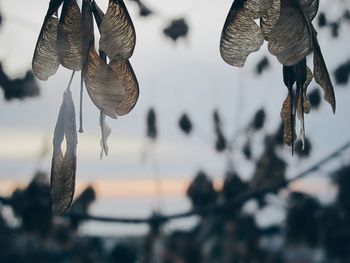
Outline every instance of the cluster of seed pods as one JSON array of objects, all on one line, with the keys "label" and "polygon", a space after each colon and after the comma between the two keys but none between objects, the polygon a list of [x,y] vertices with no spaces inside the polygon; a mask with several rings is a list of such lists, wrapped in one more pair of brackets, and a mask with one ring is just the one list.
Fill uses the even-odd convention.
[{"label": "cluster of seed pods", "polygon": [[[51,0],[37,42],[32,63],[32,68],[35,76],[41,80],[46,80],[56,73],[60,65],[73,71],[71,80],[64,94],[54,133],[51,175],[51,194],[53,213],[59,214],[65,213],[69,208],[73,199],[75,187],[77,135],[75,109],[70,89],[72,79],[76,71],[81,71],[81,100],[84,83],[89,96],[100,112],[100,123],[102,135],[101,144],[101,156],[108,153],[107,138],[111,131],[104,120],[106,116],[113,118],[127,114],[134,108],[139,96],[139,88],[137,80],[129,60],[133,53],[136,39],[135,30],[131,19],[123,0],[110,0],[105,14],[93,0],[82,0],[81,8],[75,0]],[[80,130],[82,133],[82,112],[80,103]],[[100,33],[95,37],[94,28],[95,22]],[[61,147],[65,138],[66,148],[64,154]],[[96,49],[95,40],[99,36],[98,51]]]},{"label": "cluster of seed pods", "polygon": [[[305,137],[304,120],[304,113],[310,113],[310,103],[306,94],[309,85],[313,78],[324,91],[324,98],[332,107],[334,113],[336,106],[333,86],[317,39],[317,33],[312,23],[319,9],[319,0],[234,0],[224,25],[221,37],[220,46],[221,55],[225,62],[233,66],[244,67],[247,56],[251,53],[259,50],[265,39],[268,43],[268,49],[271,54],[277,57],[278,61],[283,65],[283,75],[284,83],[288,90],[288,95],[282,106],[281,115],[284,125],[284,141],[287,145],[291,145],[293,150],[296,137],[295,128],[296,116],[301,122],[300,137],[303,141]],[[313,52],[313,72],[307,65],[306,56]],[[255,22],[258,18],[260,26]]]}]

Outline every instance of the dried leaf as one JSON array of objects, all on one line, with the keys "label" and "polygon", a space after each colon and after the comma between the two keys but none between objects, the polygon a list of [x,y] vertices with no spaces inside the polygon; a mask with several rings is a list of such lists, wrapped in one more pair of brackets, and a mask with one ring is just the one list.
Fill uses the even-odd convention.
[{"label": "dried leaf", "polygon": [[119,106],[124,100],[125,89],[121,81],[117,77],[116,73],[100,58],[93,46],[91,46],[89,50],[88,57],[86,62],[84,66],[84,79],[86,87],[90,97],[96,106],[104,113],[112,118],[117,118],[117,110]]},{"label": "dried leaf", "polygon": [[281,117],[283,121],[283,139],[284,143],[290,146],[291,146],[294,141],[295,135],[294,121],[293,114],[292,96],[290,92],[283,104],[281,112]]},{"label": "dried leaf", "polygon": [[300,6],[301,4],[302,9],[309,20],[310,22],[313,20],[317,13],[319,8],[319,0],[299,0]]},{"label": "dried leaf", "polygon": [[307,67],[307,75],[302,91],[302,96],[298,96],[297,99],[297,116],[299,120],[302,120],[303,118],[303,113],[309,114],[308,113],[310,112],[311,106],[310,102],[306,94],[307,93],[307,89],[313,78],[312,72],[311,71],[309,67]]},{"label": "dried leaf", "polygon": [[273,4],[273,0],[246,0],[244,3],[245,10],[248,15],[252,18],[254,19],[258,19],[261,18],[272,5]]},{"label": "dried leaf", "polygon": [[273,0],[273,4],[272,5],[261,18],[260,21],[260,26],[265,39],[266,40],[268,41],[269,39],[269,35],[272,29],[278,20],[280,15],[281,1],[282,0]]},{"label": "dried leaf", "polygon": [[100,144],[101,146],[100,158],[101,160],[103,156],[103,152],[107,157],[108,153],[108,149],[107,140],[111,133],[111,129],[109,125],[105,122],[106,114],[104,114],[101,110],[100,114],[100,118],[101,136]]},{"label": "dried leaf", "polygon": [[116,63],[111,63],[110,66],[112,70],[116,73],[118,78],[121,82],[125,90],[123,101],[116,107],[116,111],[119,116],[121,116],[129,113],[135,106],[139,96],[139,85],[131,65],[128,59],[126,62]]},{"label": "dried leaf", "polygon": [[321,50],[318,42],[315,29],[313,29],[313,33],[314,53],[314,76],[316,83],[318,83],[324,91],[324,98],[332,107],[333,112],[335,113],[336,109],[336,103],[333,85],[330,78]]},{"label": "dried leaf", "polygon": [[220,52],[222,57],[225,62],[233,66],[243,67],[247,57],[251,53],[257,51],[262,46],[264,39],[260,27],[255,23],[253,19],[249,17],[242,6],[240,6],[240,3],[235,1],[232,6],[226,19],[221,36],[220,47]]},{"label": "dried leaf", "polygon": [[312,51],[312,42],[311,31],[309,23],[303,14],[301,10],[296,7],[294,3],[288,1],[281,1],[281,11],[280,16],[274,27],[272,29],[269,34],[268,48],[271,54],[275,55],[281,64],[289,66],[295,65],[304,58]]},{"label": "dried leaf", "polygon": [[82,69],[83,61],[86,55],[87,43],[85,43],[86,39],[83,35],[83,26],[82,15],[78,6],[76,0],[66,0],[64,3],[59,26],[58,28],[57,43],[57,51],[61,65],[65,67],[72,70],[78,71]]},{"label": "dried leaf", "polygon": [[[70,91],[66,91],[64,94],[63,100],[58,117],[55,129],[53,141],[53,152],[51,172],[51,196],[54,214],[64,214],[69,208],[72,202],[75,188],[76,160],[77,133],[76,131],[75,112],[74,105]],[[66,141],[66,151],[63,155],[61,147],[64,137]]]},{"label": "dried leaf", "polygon": [[55,74],[59,66],[59,62],[58,57],[56,50],[56,43],[59,20],[55,17],[50,17],[45,20],[38,38],[32,62],[32,66],[33,72],[36,77],[41,80],[47,80],[51,76]]},{"label": "dried leaf", "polygon": [[109,5],[107,11],[102,20],[100,28],[101,36],[99,44],[100,44],[100,50],[104,51],[112,62],[121,62],[126,60],[130,58],[133,53],[135,45],[136,39],[135,30],[131,19],[124,3],[122,0],[110,0]]}]

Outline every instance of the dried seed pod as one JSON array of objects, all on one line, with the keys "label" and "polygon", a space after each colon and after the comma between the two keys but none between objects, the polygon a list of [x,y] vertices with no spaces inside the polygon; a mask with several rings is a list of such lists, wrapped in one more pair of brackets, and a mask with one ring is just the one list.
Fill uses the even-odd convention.
[{"label": "dried seed pod", "polygon": [[128,59],[132,56],[134,49],[136,40],[136,36],[134,26],[128,12],[123,0],[110,0],[109,5],[107,11],[102,20],[100,27],[101,36],[99,44],[101,50],[105,52],[111,61],[116,62],[122,62]]},{"label": "dried seed pod", "polygon": [[[53,208],[53,213],[60,215],[65,213],[69,208],[72,202],[75,188],[76,160],[77,133],[76,131],[75,112],[74,105],[70,90],[64,92],[63,100],[58,117],[55,129],[53,141],[53,153],[51,171],[51,196]],[[66,150],[64,154],[62,152],[61,146],[64,139],[66,140]]]},{"label": "dried seed pod", "polygon": [[253,52],[258,51],[263,43],[264,39],[260,28],[254,21],[246,12],[243,6],[243,2],[240,0],[236,0],[233,4],[226,19],[222,32],[221,36],[220,45],[220,52],[222,57],[224,61],[230,65],[239,67],[243,67],[248,55]]}]

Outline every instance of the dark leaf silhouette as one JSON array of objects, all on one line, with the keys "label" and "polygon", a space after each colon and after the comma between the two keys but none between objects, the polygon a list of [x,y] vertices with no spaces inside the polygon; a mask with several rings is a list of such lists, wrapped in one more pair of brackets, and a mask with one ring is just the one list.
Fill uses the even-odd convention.
[{"label": "dark leaf silhouette", "polygon": [[187,114],[186,113],[182,114],[182,115],[179,120],[179,126],[182,131],[186,134],[190,134],[192,130],[192,124]]},{"label": "dark leaf silhouette", "polygon": [[321,97],[320,92],[318,89],[314,89],[308,94],[308,98],[310,102],[311,106],[312,107],[317,109],[320,105],[321,101]]},{"label": "dark leaf silhouette", "polygon": [[134,26],[128,12],[123,0],[110,0],[107,11],[102,20],[100,27],[101,36],[99,44],[100,44],[100,50],[104,51],[112,62],[122,62],[128,59],[132,56],[134,50],[136,38]]},{"label": "dark leaf silhouette", "polygon": [[215,149],[219,152],[223,152],[227,147],[227,143],[226,139],[223,135],[222,133],[218,133],[217,136],[215,145]]},{"label": "dark leaf silhouette", "polygon": [[256,66],[256,71],[259,75],[261,74],[270,67],[270,64],[268,59],[265,55],[258,63]]},{"label": "dark leaf silhouette", "polygon": [[[96,198],[96,194],[95,191],[91,185],[90,185],[76,198],[72,204],[71,209],[72,210],[70,210],[72,214],[81,214],[85,215],[89,213],[89,208]],[[71,227],[73,227],[73,229],[77,229],[81,220],[76,217],[71,217]]]},{"label": "dark leaf silhouette", "polygon": [[350,165],[346,164],[338,169],[333,173],[333,179],[335,183],[336,181],[339,190],[338,191],[337,200],[342,208],[343,209],[349,214],[350,210],[350,198],[349,194],[348,187],[350,184]]},{"label": "dark leaf silhouette", "polygon": [[176,41],[180,38],[184,38],[187,36],[189,29],[188,25],[185,19],[183,18],[178,18],[180,19],[175,19],[171,21],[169,25],[163,30],[164,35],[170,38],[174,41]]},{"label": "dark leaf silhouette", "polygon": [[338,66],[334,72],[335,79],[337,84],[341,85],[345,85],[348,83],[350,74],[350,60],[349,60],[344,63]]},{"label": "dark leaf silhouette", "polygon": [[6,100],[19,99],[23,99],[29,97],[34,97],[39,95],[40,91],[38,84],[34,77],[33,73],[29,70],[23,78],[10,79],[10,77],[4,72],[1,62],[0,64],[0,86],[3,90],[4,92],[4,96]]},{"label": "dark leaf silhouette", "polygon": [[187,190],[187,195],[191,200],[192,203],[194,207],[199,207],[212,204],[215,203],[217,197],[217,193],[214,188],[213,182],[212,181],[204,172],[200,171],[199,171],[191,183],[188,189]]},{"label": "dark leaf silhouette", "polygon": [[337,38],[339,35],[339,30],[340,24],[337,22],[333,22],[329,24],[329,25],[331,29],[332,37]]},{"label": "dark leaf silhouette", "polygon": [[122,86],[123,86],[125,91],[123,100],[120,104],[116,106],[116,113],[120,116],[127,114],[133,109],[137,102],[139,95],[139,86],[135,74],[129,61],[117,63],[111,63],[110,66],[112,70],[116,73],[117,77],[121,82]]},{"label": "dark leaf silhouette", "polygon": [[250,160],[252,156],[252,151],[251,144],[249,140],[247,140],[242,149],[243,154],[247,160]]},{"label": "dark leaf silhouette", "polygon": [[[77,137],[74,105],[71,93],[68,89],[64,94],[63,100],[58,117],[55,129],[53,141],[53,153],[51,171],[51,195],[53,210],[54,214],[64,214],[69,208],[72,202],[75,188],[76,160],[76,155]],[[66,142],[66,150],[63,154],[61,148],[64,138]]]},{"label": "dark leaf silhouette", "polygon": [[224,61],[230,65],[239,67],[243,67],[247,57],[251,53],[257,51],[263,43],[264,39],[260,28],[254,21],[245,11],[242,0],[236,0],[232,5],[224,25],[221,36],[220,45],[220,52],[222,57]]},{"label": "dark leaf silhouette", "polygon": [[321,27],[325,27],[327,25],[327,21],[326,14],[324,13],[320,13],[318,17],[318,26]]},{"label": "dark leaf silhouette", "polygon": [[215,148],[218,152],[220,152],[224,151],[227,147],[227,141],[223,133],[222,129],[221,125],[222,126],[219,114],[217,110],[214,110],[213,114],[214,128],[215,133],[216,137]]},{"label": "dark leaf silhouette", "polygon": [[83,34],[83,26],[82,15],[78,6],[76,0],[65,0],[63,6],[59,24],[58,28],[57,41],[57,51],[60,63],[65,67],[72,70],[78,71],[82,69],[83,64],[83,60],[85,59],[87,47],[88,44]]},{"label": "dark leaf silhouette", "polygon": [[157,129],[157,125],[156,123],[157,121],[156,114],[153,108],[150,108],[147,114],[147,136],[152,139],[155,140],[157,137],[158,133]]},{"label": "dark leaf silhouette", "polygon": [[135,2],[136,2],[139,8],[139,15],[143,17],[146,17],[154,13],[151,11],[153,10],[149,9],[149,7],[145,5],[143,1],[139,0],[131,0]]},{"label": "dark leaf silhouette", "polygon": [[266,187],[283,182],[285,178],[285,176],[287,165],[285,161],[280,156],[276,154],[275,150],[271,146],[273,145],[267,145],[264,151],[261,156],[256,163],[255,169],[252,180],[251,179],[250,186],[254,188]]},{"label": "dark leaf silhouette", "polygon": [[310,156],[312,150],[312,146],[310,141],[306,136],[303,143],[301,140],[296,141],[295,150],[296,155],[302,158],[306,158]]},{"label": "dark leaf silhouette", "polygon": [[225,177],[222,191],[225,199],[227,200],[231,200],[235,198],[246,191],[247,191],[248,187],[247,183],[243,182],[241,178],[239,176],[235,171],[227,171]]},{"label": "dark leaf silhouette", "polygon": [[289,198],[288,205],[288,211],[286,220],[287,226],[286,233],[287,239],[293,242],[299,243],[300,242],[304,242],[308,244],[313,245],[319,240],[319,236],[320,232],[318,228],[319,224],[318,219],[319,221],[318,213],[320,205],[317,200],[310,196],[306,194],[299,192],[292,192]]},{"label": "dark leaf silhouette", "polygon": [[261,130],[259,129],[263,128],[265,122],[266,116],[264,109],[261,109],[257,111],[254,117],[252,124],[252,128],[255,130]]}]

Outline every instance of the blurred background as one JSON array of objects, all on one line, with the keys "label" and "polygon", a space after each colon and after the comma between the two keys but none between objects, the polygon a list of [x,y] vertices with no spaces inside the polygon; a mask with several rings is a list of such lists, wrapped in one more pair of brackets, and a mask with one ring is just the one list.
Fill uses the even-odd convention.
[{"label": "blurred background", "polygon": [[[84,90],[84,133],[78,135],[78,160],[76,196],[82,197],[76,208],[95,216],[145,218],[158,214],[172,214],[207,205],[219,204],[247,191],[283,182],[299,174],[350,140],[349,110],[350,38],[350,2],[345,0],[321,1],[318,15],[314,21],[322,51],[335,87],[337,111],[334,116],[330,107],[323,99],[323,93],[314,81],[310,84],[308,94],[313,106],[310,114],[305,116],[307,143],[303,152],[299,140],[293,157],[288,146],[282,145],[280,110],[287,93],[282,77],[282,67],[274,57],[268,53],[266,42],[258,52],[249,55],[244,69],[234,68],[224,63],[220,56],[219,45],[221,31],[232,1],[186,0],[170,1],[140,0],[125,0],[136,29],[137,40],[134,54],[130,60],[140,84],[140,96],[137,104],[131,113],[116,120],[106,119],[113,131],[109,139],[109,155],[100,160],[100,137],[99,112]],[[36,239],[35,247],[43,246],[51,252],[34,262],[346,262],[350,261],[350,208],[346,185],[350,186],[349,150],[341,151],[329,162],[320,165],[301,179],[253,198],[232,209],[175,220],[165,224],[119,224],[93,221],[53,218],[47,209],[46,199],[52,152],[52,136],[63,94],[72,72],[62,67],[46,82],[34,80],[30,72],[32,56],[48,5],[46,0],[24,1],[0,1],[1,22],[0,33],[1,88],[2,92],[0,122],[0,194],[5,200],[1,207],[0,227],[15,244],[13,250],[26,247]],[[76,76],[71,87],[76,108],[79,104],[80,79]],[[85,259],[79,253],[89,248],[92,254]],[[99,0],[98,4],[105,12],[108,0]],[[36,210],[48,215],[39,220]],[[2,248],[10,241],[0,241]],[[338,231],[343,235],[330,235]]]}]

